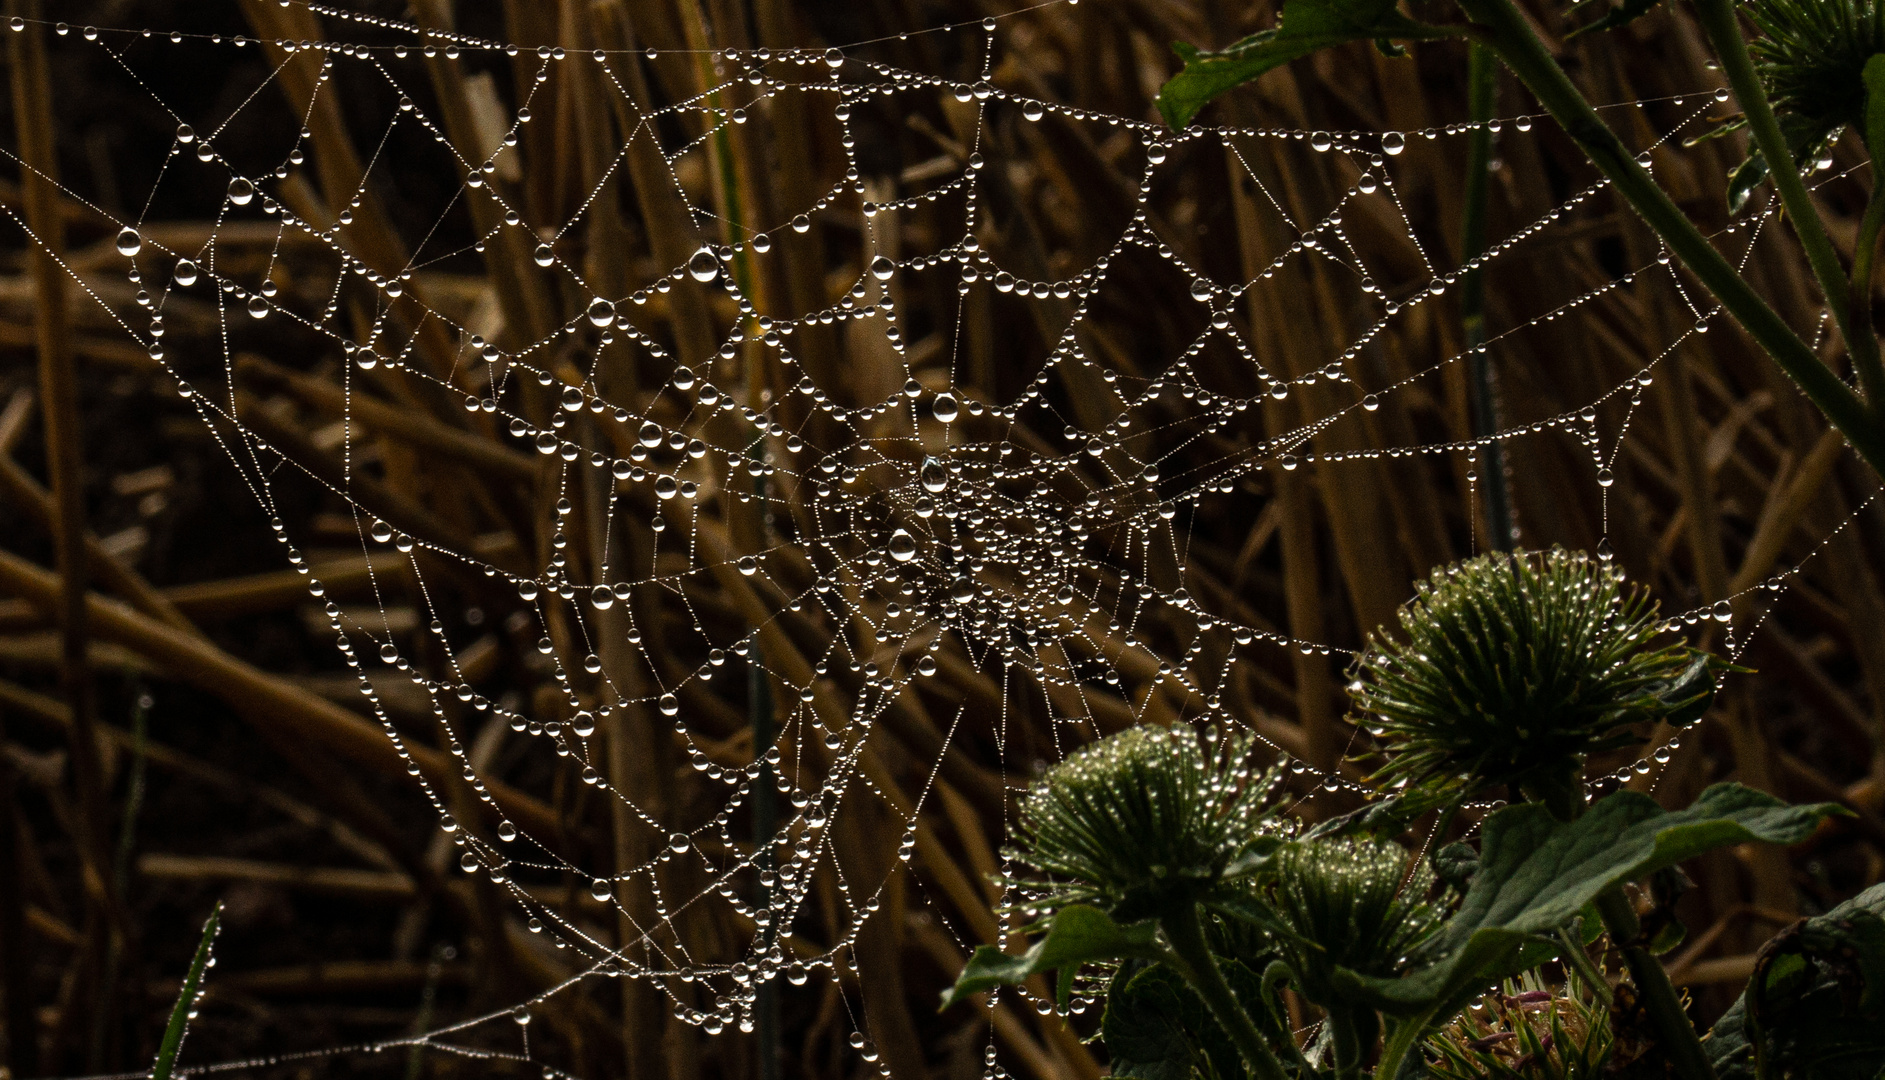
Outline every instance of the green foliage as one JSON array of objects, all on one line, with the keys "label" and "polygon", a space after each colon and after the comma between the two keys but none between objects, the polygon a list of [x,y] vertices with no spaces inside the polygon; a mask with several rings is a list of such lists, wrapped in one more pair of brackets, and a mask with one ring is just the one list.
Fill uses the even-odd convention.
[{"label": "green foliage", "polygon": [[1706,789],[1691,807],[1671,813],[1640,792],[1620,791],[1599,801],[1575,821],[1561,821],[1539,803],[1510,806],[1491,814],[1484,824],[1479,865],[1460,907],[1422,952],[1429,965],[1396,980],[1351,973],[1338,976],[1350,995],[1388,1012],[1411,1015],[1439,1006],[1449,1014],[1491,982],[1517,974],[1558,951],[1556,935],[1603,893],[1710,850],[1750,841],[1789,844],[1803,840],[1825,816],[1846,813],[1834,803],[1791,807],[1763,793],[1734,784],[1718,784]]},{"label": "green foliage", "polygon": [[[1873,57],[1885,52],[1885,5],[1872,0],[1752,0],[1740,9],[1761,32],[1749,47],[1797,168],[1825,153],[1846,126],[1858,125],[1872,144],[1866,116],[1868,99],[1866,66]],[[1744,209],[1752,190],[1767,178],[1770,167],[1757,148],[1730,175],[1728,198],[1731,214]]]},{"label": "green foliage", "polygon": [[1166,954],[1157,939],[1157,927],[1151,920],[1121,925],[1104,911],[1088,905],[1072,904],[1061,909],[1045,922],[1046,934],[1021,957],[1009,956],[993,945],[977,947],[954,986],[942,996],[944,1009],[972,994],[1006,984],[1018,984],[1039,973],[1058,970],[1060,997],[1064,1003],[1077,969],[1084,964],[1134,959],[1161,960]]},{"label": "green foliage", "polygon": [[219,902],[213,910],[204,928],[191,964],[187,972],[161,1041],[159,1051],[150,1073],[150,1080],[170,1080],[199,997],[204,973],[209,964],[213,943],[218,932],[222,906]]},{"label": "green foliage", "polygon": [[1033,786],[1023,806],[1012,857],[1046,876],[1017,882],[1025,891],[1043,894],[1031,906],[1049,911],[1070,904],[1094,904],[1125,921],[1163,913],[1176,897],[1192,903],[1255,869],[1280,841],[1268,799],[1277,775],[1253,770],[1249,762],[1250,737],[1141,726],[1087,746],[1047,772]]},{"label": "green foliage", "polygon": [[1436,570],[1398,615],[1405,641],[1379,636],[1353,669],[1350,690],[1362,723],[1376,733],[1391,755],[1378,780],[1411,785],[1437,802],[1498,783],[1538,794],[1569,791],[1587,755],[1637,741],[1627,728],[1648,721],[1688,722],[1705,709],[1714,689],[1710,660],[1684,645],[1649,646],[1660,630],[1655,606],[1641,590],[1625,590],[1621,573],[1607,562],[1555,549],[1540,553],[1494,553]]},{"label": "green foliage", "polygon": [[1182,130],[1207,103],[1224,93],[1286,63],[1329,47],[1355,41],[1374,40],[1385,53],[1394,40],[1428,40],[1457,34],[1457,28],[1431,26],[1411,20],[1398,12],[1396,0],[1285,0],[1277,27],[1245,38],[1218,52],[1204,51],[1185,43],[1174,43],[1173,48],[1184,61],[1184,68],[1161,88],[1156,105],[1173,131]]},{"label": "green foliage", "polygon": [[1753,1080],[1758,1075],[1791,1077],[1797,1080],[1872,1080],[1885,1071],[1885,885],[1877,885],[1820,916],[1800,921],[1771,940],[1761,951],[1754,975],[1743,995],[1715,1027],[1706,1044],[1721,1080]]}]

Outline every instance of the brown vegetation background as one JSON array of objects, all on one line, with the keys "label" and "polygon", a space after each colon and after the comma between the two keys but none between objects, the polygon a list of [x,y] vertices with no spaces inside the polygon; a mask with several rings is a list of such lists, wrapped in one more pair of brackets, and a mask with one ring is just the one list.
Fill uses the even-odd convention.
[{"label": "brown vegetation background", "polygon": [[[145,320],[112,239],[149,192],[175,126],[152,95],[192,122],[254,176],[305,116],[312,150],[277,190],[302,219],[329,222],[351,201],[394,92],[359,75],[337,77],[308,112],[319,59],[280,50],[113,39],[149,90],[76,33],[82,24],[388,45],[402,36],[275,2],[8,2],[8,13],[72,23],[8,34],[7,146],[70,194],[5,166],[0,283],[0,1045],[16,1077],[146,1067],[203,919],[220,898],[226,925],[184,1063],[285,1055],[256,1075],[530,1075],[537,1066],[428,1049],[291,1056],[428,1031],[524,1000],[576,971],[485,878],[459,873],[458,852],[364,708],[319,609],[224,451],[233,429],[207,426],[131,335]],[[1658,362],[1633,411],[1621,386],[1696,321],[1639,221],[1600,192],[1493,264],[1488,315],[1503,423],[1521,429],[1595,403],[1606,455],[1629,414],[1606,510],[1579,425],[1523,431],[1505,443],[1522,544],[1608,550],[1673,613],[1730,604],[1731,622],[1698,621],[1694,636],[1719,648],[1730,628],[1748,666],[1668,764],[1635,782],[1676,803],[1720,778],[1856,810],[1793,852],[1731,851],[1700,860],[1682,909],[1692,940],[1669,961],[1705,1016],[1725,1008],[1769,932],[1885,877],[1885,512],[1873,477],[1753,345],[1720,318]],[[606,50],[625,94],[569,63],[494,180],[532,226],[559,227],[600,194],[557,250],[606,292],[623,296],[729,236],[691,223],[645,139],[606,177],[635,116],[723,85],[704,49],[825,47],[951,81],[979,79],[984,16],[1001,16],[991,82],[1005,93],[1148,122],[1176,40],[1217,47],[1273,21],[1270,3],[1098,0],[1021,11],[997,0],[420,0],[351,9],[522,45]],[[972,944],[1003,940],[988,883],[1020,785],[1075,738],[1197,715],[1200,703],[1156,671],[1189,642],[1158,621],[1140,627],[1118,694],[1079,698],[948,639],[938,676],[907,688],[873,733],[865,767],[883,799],[857,797],[836,842],[848,869],[889,883],[841,981],[779,987],[778,1076],[980,1077],[990,1039],[1002,1068],[1030,1080],[1101,1076],[1094,1010],[1062,1021],[1011,995],[995,1010],[933,1007]],[[211,305],[172,300],[164,341],[178,375],[315,478],[352,456],[362,505],[410,534],[521,573],[544,564],[555,528],[556,470],[461,405],[385,370],[354,379],[347,446],[336,347],[280,318],[233,328],[226,354]],[[1466,454],[1389,454],[1245,472],[1196,506],[1185,564],[1145,572],[1223,619],[1352,650],[1410,594],[1410,580],[1488,545]],[[1110,248],[1136,207],[1146,148],[1124,129],[991,101],[978,137],[975,106],[923,87],[871,105],[854,122],[862,183],[877,201],[922,191],[982,153],[980,241],[1000,265],[1029,280],[1067,279]],[[1161,239],[1220,283],[1252,277],[1355,181],[1353,161],[1290,138],[1178,143],[1145,209]],[[1398,61],[1354,45],[1288,67],[1214,105],[1202,122],[1358,133],[1443,128],[1466,117],[1463,53],[1437,44]],[[537,1009],[528,1030],[534,1057],[585,1077],[761,1076],[759,1037],[684,1025],[645,983],[591,977]],[[971,399],[1006,404],[1032,383],[1071,309],[1065,301],[1018,302],[979,285],[960,305],[949,267],[898,283],[915,378]],[[846,168],[826,98],[786,93],[676,169],[696,205],[776,227],[810,205]],[[747,405],[807,378],[842,403],[878,402],[902,381],[881,338],[821,328],[803,335],[791,373],[761,350],[713,355],[734,313],[723,295],[683,284],[632,313],[641,327]],[[1563,43],[1560,11],[1535,4],[1539,25],[1595,101],[1632,146],[1648,145],[1703,106],[1720,82],[1680,4],[1618,33]],[[1184,445],[1141,436],[1167,476],[1198,474],[1462,351],[1452,295],[1408,310],[1350,365],[1355,383],[1318,382]],[[1344,226],[1390,300],[1458,268],[1464,139],[1413,139],[1391,166],[1400,200],[1354,199]],[[468,738],[478,776],[579,866],[640,865],[663,842],[496,724]],[[566,708],[515,593],[439,559],[421,563],[468,682],[547,721]],[[540,339],[588,303],[534,263],[512,229],[485,249],[418,273],[403,304],[490,322],[507,349]],[[1168,367],[1204,325],[1183,273],[1145,253],[1120,257],[1079,331],[1085,353],[1135,386]],[[1339,657],[1274,648],[1242,653],[1223,696],[1233,716],[1321,770],[1350,750]],[[274,512],[332,598],[370,612],[369,561],[403,650],[428,671],[419,577],[393,554],[363,554],[336,496],[283,467]],[[1237,327],[1266,368],[1294,376],[1332,362],[1374,317],[1351,276],[1296,259],[1238,306]],[[682,591],[639,587],[630,604],[663,676],[701,663],[701,628],[727,642],[810,583],[809,561],[767,577],[695,573]],[[373,168],[348,234],[356,256],[396,271],[462,173],[436,146],[396,138]],[[1471,438],[1468,373],[1454,362],[1315,436],[1315,453],[1416,447]],[[486,156],[478,102],[514,107],[538,63],[531,52],[401,61],[402,83],[470,161]],[[611,783],[672,820],[705,820],[726,796],[689,763],[665,718],[627,709],[605,736]],[[851,192],[759,272],[759,309],[796,314],[835,304],[869,258]],[[1500,135],[1489,216],[1496,244],[1594,181],[1569,142],[1546,122]],[[1742,150],[1737,137],[1655,150],[1656,171],[1691,215],[1724,231],[1723,178]],[[481,821],[428,701],[400,680],[374,680],[380,698],[438,788]],[[689,726],[728,770],[753,760],[745,678],[683,694]],[[1817,325],[1809,277],[1785,228],[1771,219],[1752,241],[1749,273],[1797,327]],[[146,241],[191,251],[209,236],[219,188],[171,182],[144,217]],[[700,498],[699,564],[721,566],[762,542],[751,507],[713,490]],[[287,306],[315,313],[335,294],[336,263],[320,245],[289,243],[271,271]],[[703,963],[739,960],[753,927],[731,906],[701,903],[673,923]],[[806,614],[763,637],[769,669],[801,676],[844,627]],[[955,243],[963,205],[943,199],[879,227],[904,257]],[[1844,141],[1819,193],[1847,256],[1863,195],[1858,142]],[[628,929],[573,876],[533,887],[604,941]],[[219,270],[254,277],[276,243],[273,226],[220,231]],[[1080,445],[1036,409],[1012,428],[963,427],[1053,457]],[[1060,368],[1047,394],[1086,431],[1107,423],[1107,397]],[[1216,347],[1190,360],[1218,394],[1257,394],[1248,362]],[[850,932],[828,897],[788,930],[792,948],[819,953]],[[597,383],[637,410],[669,372],[645,357]],[[434,323],[416,333],[417,362],[448,372],[460,347]],[[895,860],[906,809],[940,763],[907,865]],[[445,1041],[515,1051],[516,1029],[489,1023]],[[603,647],[603,664],[628,686],[648,681],[636,653]],[[678,111],[659,128],[670,149],[703,133],[698,113]],[[1519,87],[1501,80],[1499,116],[1537,111]],[[841,667],[821,682],[821,709],[857,688]],[[373,301],[354,280],[336,294],[362,319]],[[587,566],[595,530],[572,529],[570,557]],[[706,887],[677,868],[665,888],[686,898]],[[554,647],[580,670],[567,612]],[[443,226],[468,243],[481,204]],[[1565,302],[1633,274],[1628,281],[1545,322]],[[841,451],[839,428],[813,422],[811,441]],[[1311,818],[1345,805],[1326,793],[1300,804]],[[654,900],[637,884],[621,902],[646,917]],[[625,543],[648,545],[651,502]],[[1102,552],[1092,580],[1123,588]]]}]

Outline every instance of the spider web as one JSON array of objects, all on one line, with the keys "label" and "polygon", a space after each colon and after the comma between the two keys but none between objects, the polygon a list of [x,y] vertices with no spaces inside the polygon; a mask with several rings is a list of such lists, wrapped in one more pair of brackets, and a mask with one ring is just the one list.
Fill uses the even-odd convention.
[{"label": "spider web", "polygon": [[[1184,589],[1193,515],[1214,500],[1248,500],[1253,477],[1382,457],[1462,460],[1474,485],[1490,443],[1569,434],[1590,450],[1589,483],[1606,492],[1635,408],[1661,360],[1717,319],[1709,298],[1683,292],[1692,321],[1636,374],[1575,411],[1475,439],[1318,451],[1318,436],[1363,425],[1390,395],[1419,392],[1469,355],[1434,356],[1400,381],[1374,382],[1359,358],[1386,330],[1576,215],[1605,185],[1580,190],[1458,271],[1435,270],[1401,207],[1396,160],[1414,139],[1463,146],[1472,124],[1396,133],[1197,126],[1180,133],[995,87],[1007,17],[937,28],[981,60],[969,81],[890,66],[870,41],[824,51],[719,49],[686,54],[713,77],[701,96],[652,109],[624,73],[656,51],[529,49],[310,4],[344,40],[269,42],[287,54],[249,101],[311,52],[320,63],[307,121],[282,149],[223,146],[223,129],[184,115],[157,183],[222,195],[209,238],[175,251],[142,217],[125,221],[116,245],[147,325],[87,291],[174,379],[267,514],[285,558],[301,570],[375,719],[459,850],[463,872],[488,878],[577,973],[523,1003],[416,1036],[203,1067],[208,1072],[418,1046],[480,1058],[530,1058],[528,1011],[584,979],[622,978],[659,987],[678,1017],[711,1033],[753,1029],[757,987],[848,977],[859,932],[880,905],[888,873],[850,866],[833,841],[842,818],[867,800],[904,824],[894,859],[911,860],[936,781],[972,701],[937,716],[936,762],[915,788],[890,780],[870,750],[919,686],[953,663],[992,673],[1005,691],[992,724],[1001,744],[1024,722],[1062,752],[1123,724],[1162,717],[1253,730],[1288,764],[1300,792],[1366,789],[1294,757],[1235,695],[1233,666],[1266,650],[1343,653],[1218,611]],[[463,405],[462,431],[489,433],[505,449],[485,464],[553,484],[561,500],[542,528],[545,560],[392,523],[378,516],[373,473],[352,457],[365,408],[425,410],[441,400]],[[1052,114],[1140,162],[1140,182],[1103,253],[1066,274],[1026,273],[981,240],[990,212],[982,172],[1002,167],[981,123],[996,108],[1035,124]],[[327,342],[347,380],[339,476],[315,466],[237,399],[242,365],[230,329],[254,322]],[[716,139],[788,100],[832,118],[846,165],[824,193],[776,220],[751,221],[696,177],[720,167]],[[1269,266],[1227,282],[1185,262],[1153,197],[1185,151],[1210,143],[1240,165],[1281,241]],[[560,81],[579,77],[610,95],[626,138],[580,207],[552,227],[525,224],[518,145],[552,108]],[[679,263],[613,291],[572,243],[651,146],[701,245]],[[513,792],[488,771],[495,739],[527,739],[533,756],[606,801],[654,854],[635,866],[587,866],[553,830],[515,820]],[[451,575],[485,579],[516,602],[509,629],[537,640],[558,707],[481,694],[433,598]],[[1265,363],[1245,314],[1273,276],[1313,264],[1366,315],[1349,346],[1285,372]],[[1189,301],[1190,346],[1129,372],[1096,346],[1088,315],[1124,262],[1156,260]],[[387,100],[355,198],[328,221],[309,220],[290,179],[314,152],[312,113],[339,84],[373,84]],[[411,257],[389,274],[352,230],[386,147],[409,140],[450,156],[463,178],[426,220],[399,224]],[[528,252],[568,311],[529,342],[487,310],[435,302],[425,274],[503,244]],[[364,616],[330,599],[276,505],[283,476],[325,487],[344,507],[376,580]],[[715,795],[706,819],[642,805],[613,786],[603,738],[631,716],[654,717]],[[879,182],[857,147],[863,122],[939,96],[975,110],[974,137],[897,186]],[[1017,396],[991,401],[969,383],[962,327],[967,304],[996,298],[1033,308],[1048,350],[1000,359],[1031,375]],[[524,71],[514,107],[491,96],[476,157],[414,100],[422,63],[474,63]],[[827,305],[800,310],[764,278],[812,228],[855,228],[862,253]],[[1266,140],[1305,142],[1353,178],[1335,204],[1295,214],[1245,157]],[[56,26],[111,54],[129,79],[183,57],[163,45],[262,51],[254,37]],[[215,305],[225,386],[200,391],[178,377],[164,321],[177,301]],[[1419,250],[1428,277],[1388,294],[1350,224],[1366,199]],[[821,384],[800,344],[827,329],[869,342],[887,377],[879,388]],[[427,697],[460,792],[420,768],[412,725],[397,722],[375,685],[403,677]],[[726,905],[752,928],[737,960],[693,956],[673,920],[694,905]],[[1674,277],[1665,254],[1480,345],[1491,354],[1645,274]],[[791,932],[821,878],[841,900],[844,937],[813,948]],[[334,282],[324,307],[278,292],[270,273],[288,255],[327,266]],[[691,613],[706,595],[735,596],[736,617],[643,627],[652,599]],[[765,715],[744,746],[707,732],[701,713],[715,700]],[[603,921],[545,897],[572,875],[630,931],[619,944]],[[705,307],[719,339],[695,356],[665,327],[688,302]],[[1304,422],[1257,422],[1265,409],[1321,386],[1339,403]],[[420,589],[421,627],[395,627],[379,579],[406,577]],[[259,228],[275,234],[265,266],[223,257],[225,233]],[[1229,350],[1248,371],[1248,387],[1210,386],[1197,361],[1208,350]],[[904,218],[947,208],[960,228],[924,247],[898,231]],[[1706,88],[1660,146],[1698,133],[1724,94]],[[470,1046],[469,1033],[507,1023],[522,1032],[514,1052]],[[1595,782],[1613,784],[1668,760],[1679,739]],[[1771,210],[1719,238],[1744,257]],[[1727,602],[1670,618],[1672,630],[1728,616]],[[1509,115],[1489,125],[1510,140],[1549,120]],[[774,841],[755,852],[746,821],[776,814]],[[1002,783],[1019,789],[1038,764],[1003,757]],[[450,251],[436,238],[468,216],[475,243]],[[426,334],[444,334],[454,359],[442,368],[426,355]],[[1597,406],[1627,401],[1620,426],[1600,431]],[[671,894],[679,865],[705,887]],[[757,364],[786,374],[775,387],[748,377]],[[932,312],[921,298],[954,292],[954,308]]]}]

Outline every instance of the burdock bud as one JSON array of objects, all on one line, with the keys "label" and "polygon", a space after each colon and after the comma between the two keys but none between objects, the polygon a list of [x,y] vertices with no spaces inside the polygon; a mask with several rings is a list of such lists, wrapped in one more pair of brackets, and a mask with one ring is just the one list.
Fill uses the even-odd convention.
[{"label": "burdock bud", "polygon": [[1251,767],[1249,737],[1147,725],[1133,728],[1083,748],[1045,773],[1033,786],[1023,805],[1012,857],[1040,872],[1044,878],[1015,882],[1037,897],[1028,906],[1047,912],[1072,903],[1094,903],[1122,921],[1157,915],[1207,898],[1214,889],[1248,874],[1276,847],[1282,827],[1275,822],[1268,799],[1278,775]]},{"label": "burdock bud", "polygon": [[1390,759],[1376,779],[1407,784],[1427,801],[1442,800],[1493,785],[1502,785],[1550,802],[1572,794],[1587,756],[1638,742],[1634,726],[1659,720],[1686,723],[1702,714],[1712,696],[1714,659],[1681,643],[1654,645],[1661,629],[1654,604],[1641,589],[1625,588],[1621,570],[1584,554],[1555,549],[1545,552],[1490,554],[1436,570],[1399,613],[1400,640],[1379,632],[1351,670],[1350,691],[1360,724],[1375,733]]}]

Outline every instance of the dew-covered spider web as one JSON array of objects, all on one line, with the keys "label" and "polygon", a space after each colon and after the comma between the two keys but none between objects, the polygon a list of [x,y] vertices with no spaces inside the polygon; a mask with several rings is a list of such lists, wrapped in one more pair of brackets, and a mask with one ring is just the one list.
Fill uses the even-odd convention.
[{"label": "dew-covered spider web", "polygon": [[[1403,211],[1398,162],[1417,143],[1463,158],[1471,123],[1395,132],[1196,125],[1184,131],[1035,97],[998,78],[1012,17],[931,28],[969,59],[951,74],[899,69],[882,41],[822,50],[689,49],[706,92],[653,107],[645,69],[673,49],[522,47],[311,4],[325,41],[57,24],[57,47],[101,49],[131,83],[224,49],[267,54],[269,75],[232,111],[182,114],[156,182],[213,209],[207,237],[128,217],[100,274],[130,283],[136,303],[117,304],[75,269],[72,278],[166,372],[269,516],[283,557],[298,568],[378,727],[436,813],[465,874],[487,879],[570,975],[564,983],[468,1021],[366,1046],[310,1048],[186,1069],[242,1069],[337,1054],[427,1052],[528,1060],[547,1077],[569,1074],[530,1047],[530,1013],[585,980],[629,980],[657,989],[669,1014],[710,1034],[753,1030],[759,988],[854,987],[858,944],[897,865],[921,854],[941,805],[961,730],[991,731],[997,814],[1043,763],[1131,722],[1179,720],[1252,731],[1288,764],[1297,793],[1362,791],[1357,771],[1316,769],[1240,686],[1237,668],[1266,654],[1343,652],[1278,630],[1288,619],[1187,589],[1198,513],[1249,514],[1253,532],[1279,528],[1259,512],[1276,479],[1309,466],[1333,483],[1359,461],[1420,459],[1462,478],[1475,508],[1491,445],[1570,437],[1589,452],[1583,475],[1508,479],[1609,490],[1637,408],[1664,358],[1724,320],[1659,257],[1542,308],[1478,347],[1499,364],[1523,363],[1528,340],[1642,276],[1671,280],[1686,306],[1638,371],[1560,414],[1463,440],[1373,423],[1395,396],[1434,396],[1471,353],[1413,357],[1407,375],[1385,379],[1369,352],[1392,327],[1439,317],[1467,268],[1487,271],[1579,221],[1604,184],[1573,190],[1466,267],[1443,267]],[[1129,163],[1114,219],[1085,222],[1096,257],[1051,265],[1025,245],[989,240],[1000,194],[986,177],[1013,166],[982,133],[997,113],[1064,169],[1041,185],[1098,184],[1081,153]],[[1198,265],[1158,193],[1208,145],[1236,164],[1269,259],[1231,278]],[[788,108],[815,117],[833,163],[808,202],[743,201],[729,142]],[[287,483],[326,491],[367,568],[365,603],[338,603],[276,500]],[[537,761],[562,794],[605,802],[619,834],[616,858],[577,841],[493,769],[500,742]],[[1282,363],[1294,313],[1264,306],[1274,279],[1313,269],[1357,328],[1344,347]],[[463,613],[438,598],[472,596],[538,666],[548,693],[486,697]],[[338,428],[317,446],[247,389],[262,385],[312,403],[320,392],[268,354],[273,338],[326,355]],[[615,120],[621,140],[592,163],[526,157],[541,129],[567,120],[571,83]],[[374,207],[390,147],[440,162],[430,215],[390,220]],[[1278,140],[1306,146],[1343,180],[1332,203],[1308,204],[1247,158]],[[935,101],[967,124],[934,135],[935,159],[886,175],[869,144]],[[496,476],[479,521],[446,520],[387,490],[393,468],[445,486]],[[597,246],[648,184],[684,213],[641,230],[673,263],[611,258]],[[710,794],[681,807],[622,791],[648,747],[659,738]],[[557,221],[530,220],[520,196],[544,169],[601,176]],[[1188,328],[1185,348],[1152,356],[1089,317],[1098,306]],[[747,936],[724,955],[698,956],[675,921],[699,907],[729,908]],[[1656,162],[1711,126],[1727,93],[1696,86],[1677,124],[1638,148]],[[245,108],[286,90],[303,128],[229,139]],[[1025,312],[1042,340],[970,341],[975,305]],[[358,88],[349,164],[318,138],[341,87]],[[846,817],[865,811],[894,823],[874,860],[841,842]],[[384,707],[389,680],[421,691],[436,723],[426,730]],[[1543,115],[1504,115],[1489,124],[1502,141],[1536,139],[1555,126]],[[1382,267],[1359,226],[1406,243],[1420,270]],[[1772,217],[1757,210],[1716,239],[1743,258]],[[1611,785],[1669,760],[1680,738],[1592,782]],[[836,941],[794,931],[821,901],[835,904]],[[1118,268],[1168,281],[1159,295],[1119,295]],[[1670,617],[1672,631],[1730,617],[1726,602]],[[373,435],[392,431],[402,460],[357,457]],[[413,593],[417,622],[396,626],[385,591]],[[495,292],[458,288],[473,265],[490,265]],[[926,760],[888,767],[891,732]],[[854,374],[833,386],[829,357],[842,340]],[[845,988],[852,1044],[876,1061]],[[283,261],[326,291],[281,287]],[[553,493],[537,515],[516,497],[528,485]],[[939,919],[965,956],[979,934]],[[1035,21],[1079,1],[1059,0],[1021,14]],[[1099,989],[1082,983],[1071,1007],[1085,1012]]]}]

